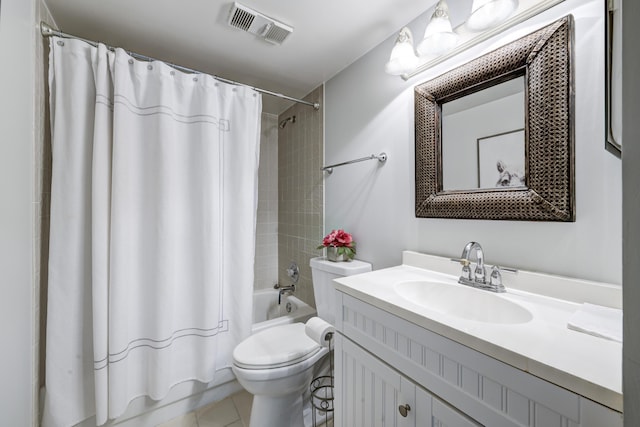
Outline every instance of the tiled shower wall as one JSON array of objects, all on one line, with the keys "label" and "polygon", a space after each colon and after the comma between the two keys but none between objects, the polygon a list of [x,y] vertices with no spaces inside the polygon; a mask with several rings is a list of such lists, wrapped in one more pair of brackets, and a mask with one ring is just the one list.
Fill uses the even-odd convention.
[{"label": "tiled shower wall", "polygon": [[[296,296],[309,304],[315,305],[309,259],[323,254],[321,250],[316,250],[323,236],[323,209],[324,191],[323,174],[321,170],[323,159],[323,107],[318,110],[302,104],[295,104],[279,116],[278,123],[290,117],[296,116],[295,123],[289,122],[278,133],[278,189],[279,193],[278,216],[279,229],[278,238],[278,268],[279,282],[284,285],[291,283],[285,271],[291,262],[295,261],[301,270]],[[323,86],[319,86],[303,99],[322,104],[323,96]]]},{"label": "tiled shower wall", "polygon": [[278,117],[275,115],[263,113],[261,120],[260,160],[258,175],[258,201],[256,231],[256,248],[254,270],[255,275],[254,282],[254,289],[260,289],[271,288],[278,280]]}]

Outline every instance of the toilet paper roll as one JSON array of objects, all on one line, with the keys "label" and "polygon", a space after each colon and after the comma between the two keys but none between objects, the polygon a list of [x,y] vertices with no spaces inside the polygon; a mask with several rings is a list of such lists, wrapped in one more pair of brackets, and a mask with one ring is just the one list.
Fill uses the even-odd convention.
[{"label": "toilet paper roll", "polygon": [[320,345],[324,347],[329,347],[330,339],[333,333],[335,333],[335,327],[322,319],[318,317],[312,317],[306,322],[305,327],[305,332],[307,336],[308,336]]}]

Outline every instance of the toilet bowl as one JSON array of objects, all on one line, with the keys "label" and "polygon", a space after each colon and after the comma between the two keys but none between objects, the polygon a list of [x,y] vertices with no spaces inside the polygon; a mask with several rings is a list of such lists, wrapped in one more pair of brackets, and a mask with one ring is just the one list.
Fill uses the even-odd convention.
[{"label": "toilet bowl", "polygon": [[[232,369],[239,383],[250,393],[254,395],[251,413],[250,427],[303,427],[303,394],[308,388],[312,379],[315,365],[327,355],[329,350],[307,336],[305,332],[305,323],[294,323],[269,328],[252,335],[237,345],[233,352],[233,364]],[[334,320],[335,291],[331,282],[335,278],[371,271],[371,264],[356,260],[349,262],[336,263],[328,261],[324,258],[313,258],[310,263],[318,316],[333,324]]]},{"label": "toilet bowl", "polygon": [[232,369],[240,384],[250,393],[254,395],[251,416],[251,427],[303,426],[302,395],[311,382],[316,362],[328,353],[328,348],[321,346],[306,336],[303,323],[295,323],[266,329],[251,336],[235,347],[233,354],[234,363]]}]

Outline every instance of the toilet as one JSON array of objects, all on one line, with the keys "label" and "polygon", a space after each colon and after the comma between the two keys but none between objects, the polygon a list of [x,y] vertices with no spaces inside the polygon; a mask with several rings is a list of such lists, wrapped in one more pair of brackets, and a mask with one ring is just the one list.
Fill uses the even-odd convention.
[{"label": "toilet", "polygon": [[[250,393],[254,395],[251,413],[250,427],[303,427],[303,394],[308,388],[312,379],[315,364],[328,353],[328,348],[320,345],[306,335],[304,323],[295,323],[274,327],[261,331],[245,339],[234,348],[232,369],[241,385]],[[335,324],[334,309],[336,297],[332,282],[333,279],[371,271],[371,264],[357,260],[349,262],[332,262],[323,257],[310,259],[315,300],[318,316],[331,324]]]}]

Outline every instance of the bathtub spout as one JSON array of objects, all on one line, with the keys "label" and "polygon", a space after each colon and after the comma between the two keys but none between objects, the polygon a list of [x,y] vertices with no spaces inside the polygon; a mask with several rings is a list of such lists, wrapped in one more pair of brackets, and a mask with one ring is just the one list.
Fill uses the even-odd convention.
[{"label": "bathtub spout", "polygon": [[295,284],[291,284],[290,286],[279,287],[278,299],[278,303],[280,306],[281,302],[281,299],[283,294],[287,293],[287,295],[288,295],[292,294],[295,290]]}]

